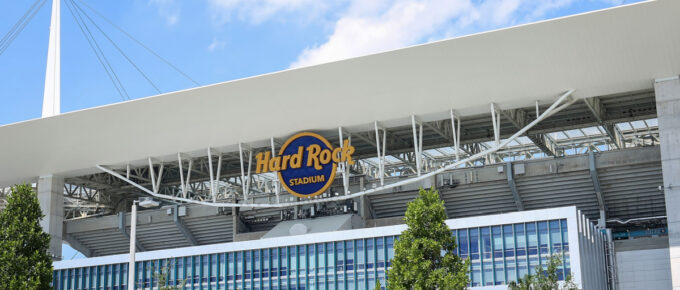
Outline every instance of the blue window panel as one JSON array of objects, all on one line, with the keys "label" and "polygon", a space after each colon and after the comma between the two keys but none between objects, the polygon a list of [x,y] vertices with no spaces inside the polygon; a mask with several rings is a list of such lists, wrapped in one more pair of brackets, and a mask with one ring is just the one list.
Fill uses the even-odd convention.
[{"label": "blue window panel", "polygon": [[[154,274],[167,266],[169,273],[168,285],[176,285],[187,279],[187,289],[372,289],[378,279],[384,286],[387,279],[385,269],[390,267],[389,260],[394,259],[394,243],[397,237],[382,237],[314,244],[187,257],[182,257],[165,260],[139,261],[136,265],[136,285],[147,288],[159,286]],[[454,230],[458,245],[457,253],[463,258],[469,257],[471,261],[471,286],[502,285],[515,280],[534,270],[539,263],[546,263],[551,255],[562,255],[563,263],[557,271],[561,281],[570,272],[568,246],[568,235],[566,219],[475,228]],[[55,289],[124,289],[127,284],[127,264],[115,264],[53,271],[53,284]]]},{"label": "blue window panel", "polygon": [[515,240],[514,229],[513,225],[504,225],[502,228],[503,243],[503,247],[505,274],[505,282],[517,281],[517,262],[515,258]]},{"label": "blue window panel", "polygon": [[[355,252],[354,249],[354,241],[346,241],[345,244],[345,252],[346,256],[345,263],[345,271],[353,271],[354,269]],[[345,276],[349,277],[349,274]]]}]

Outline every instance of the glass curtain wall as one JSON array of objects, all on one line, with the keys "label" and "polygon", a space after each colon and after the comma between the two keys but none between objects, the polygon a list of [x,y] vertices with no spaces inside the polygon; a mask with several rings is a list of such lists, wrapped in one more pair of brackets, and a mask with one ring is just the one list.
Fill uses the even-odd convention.
[{"label": "glass curtain wall", "polygon": [[[394,244],[397,236],[379,237],[252,250],[144,261],[137,262],[135,283],[139,289],[158,288],[157,274],[161,268],[166,273],[166,285],[178,285],[186,280],[186,289],[268,289],[277,290],[288,289],[311,290],[373,289],[377,278],[384,287],[391,260],[394,256]],[[546,265],[551,255],[559,255],[563,262],[557,273],[562,281],[570,271],[570,267],[567,222],[563,219],[452,230],[458,244],[456,255],[471,260],[470,287],[506,284],[534,271],[537,265]],[[127,264],[114,264],[54,271],[53,283],[55,289],[100,289],[117,290],[127,289]]]}]

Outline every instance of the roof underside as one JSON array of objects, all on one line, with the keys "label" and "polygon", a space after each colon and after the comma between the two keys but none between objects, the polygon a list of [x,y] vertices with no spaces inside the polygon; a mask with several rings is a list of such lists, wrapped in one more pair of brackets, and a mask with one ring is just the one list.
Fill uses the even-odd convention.
[{"label": "roof underside", "polygon": [[680,74],[680,35],[676,30],[680,25],[680,1],[648,2],[444,41],[353,59],[266,75],[35,120],[0,127],[3,144],[0,157],[0,186],[33,180],[39,175],[58,174],[68,177],[94,173],[96,164],[122,164],[151,157],[173,156],[180,152],[190,153],[210,146],[229,153],[240,142],[253,144],[303,130],[336,130],[339,125],[351,131],[367,130],[376,119],[389,128],[405,125],[412,114],[425,121],[444,119],[450,107],[463,117],[475,116],[487,111],[493,101],[504,109],[529,107],[538,99],[543,105],[568,89],[576,89],[574,97],[583,98],[651,89],[653,79]]},{"label": "roof underside", "polygon": [[[657,189],[662,183],[660,155],[658,146],[644,147],[601,152],[593,156],[608,219],[624,219],[667,215],[663,193]],[[517,188],[525,210],[539,209],[575,205],[594,221],[598,218],[600,208],[589,168],[589,155],[576,155],[557,159],[542,159],[514,162]],[[173,222],[172,213],[167,208],[144,210],[139,213],[138,241],[145,251],[186,246],[213,244],[233,241],[234,219],[231,212],[212,207],[188,206],[187,215],[181,218],[183,226]],[[518,211],[505,173],[497,169],[505,165],[490,165],[452,170],[439,175],[436,186],[445,202],[448,218],[455,218],[485,215]],[[125,231],[129,233],[129,213],[123,222],[118,215],[67,220],[64,232],[69,243],[76,243],[91,256],[127,253],[129,244]],[[374,220],[403,217],[409,201],[417,197],[417,191],[407,190],[370,195],[367,200]],[[242,210],[238,218],[249,232],[267,231],[290,217],[291,208],[280,209]],[[608,226],[616,228],[618,224],[609,222]],[[444,179],[454,181],[447,184],[440,182]],[[321,205],[317,214],[324,213]],[[518,166],[522,166],[524,171],[518,171]]]}]

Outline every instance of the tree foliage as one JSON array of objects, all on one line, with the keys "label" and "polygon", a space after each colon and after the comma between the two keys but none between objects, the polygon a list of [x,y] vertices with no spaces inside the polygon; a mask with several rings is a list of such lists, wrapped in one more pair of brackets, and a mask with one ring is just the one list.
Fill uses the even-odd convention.
[{"label": "tree foliage", "polygon": [[376,283],[374,289],[375,290],[382,290],[382,286],[379,279],[376,279]]},{"label": "tree foliage", "polygon": [[171,290],[184,289],[185,286],[187,282],[187,279],[185,279],[181,282],[174,286],[168,285],[173,283],[168,283],[168,279],[170,268],[170,266],[169,261],[166,261],[166,266],[162,267],[159,272],[154,273],[154,277],[158,282],[157,281],[158,289],[161,290]]},{"label": "tree foliage", "polygon": [[548,262],[547,269],[543,269],[542,265],[538,265],[536,268],[536,274],[527,274],[517,282],[513,281],[508,284],[508,289],[513,290],[578,290],[578,288],[573,281],[573,277],[568,274],[562,286],[560,284],[557,270],[561,264],[561,260],[559,256],[552,256]]},{"label": "tree foliage", "polygon": [[455,238],[449,228],[445,223],[446,215],[444,204],[436,190],[427,190],[421,189],[418,198],[408,203],[405,219],[408,229],[403,232],[395,243],[395,256],[392,263],[392,268],[388,274],[388,289],[392,290],[413,289],[419,290],[440,289],[465,289],[469,281],[468,273],[469,267],[469,260],[463,260],[455,254],[456,245]]},{"label": "tree foliage", "polygon": [[0,289],[49,289],[52,278],[52,262],[49,250],[50,236],[43,232],[39,222],[44,216],[41,211],[36,192],[28,185],[19,185],[12,188],[5,209],[0,212]]}]

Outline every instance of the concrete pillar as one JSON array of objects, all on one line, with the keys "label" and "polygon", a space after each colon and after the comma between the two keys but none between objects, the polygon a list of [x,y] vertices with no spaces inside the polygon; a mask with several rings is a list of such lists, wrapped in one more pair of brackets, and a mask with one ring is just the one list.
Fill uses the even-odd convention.
[{"label": "concrete pillar", "polygon": [[675,77],[660,79],[656,80],[654,85],[656,98],[656,105],[660,135],[662,168],[663,176],[663,189],[665,194],[666,210],[669,233],[669,241],[670,261],[673,289],[680,289],[680,170],[680,80],[676,75]]},{"label": "concrete pillar", "polygon": [[42,212],[45,216],[40,224],[45,232],[49,234],[51,238],[50,245],[50,251],[54,260],[61,260],[62,254],[62,236],[64,213],[64,179],[57,176],[50,175],[40,177],[37,184],[38,198]]}]

